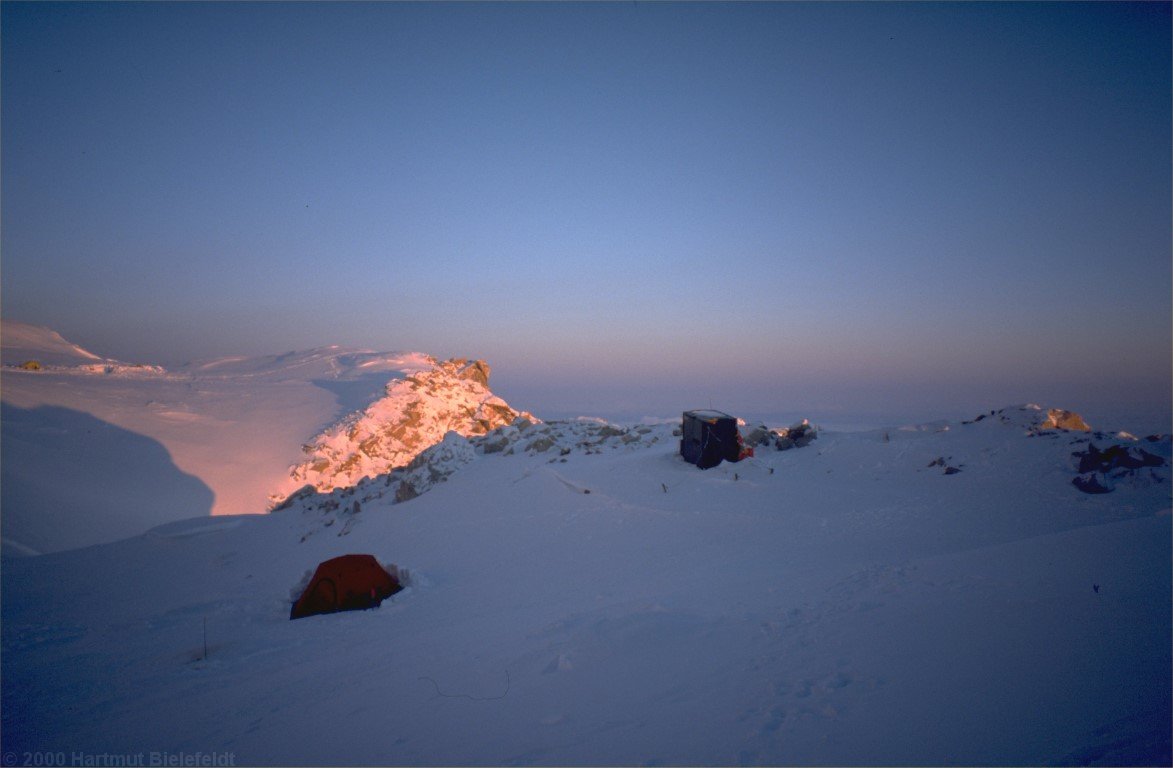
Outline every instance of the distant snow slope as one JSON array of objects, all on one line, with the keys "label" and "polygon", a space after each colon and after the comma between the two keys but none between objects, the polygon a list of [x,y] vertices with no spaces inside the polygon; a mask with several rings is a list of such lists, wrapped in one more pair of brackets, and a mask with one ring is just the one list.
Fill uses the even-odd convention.
[{"label": "distant snow slope", "polygon": [[67,341],[56,332],[44,327],[5,320],[0,326],[0,335],[3,341],[0,347],[0,362],[5,366],[19,365],[30,362],[54,366],[74,366],[101,362],[103,358]]},{"label": "distant snow slope", "polygon": [[[1168,765],[1170,761],[1170,440],[1042,428],[1047,410],[1023,407],[990,412],[967,422],[869,433],[822,433],[806,447],[782,451],[758,445],[755,458],[702,471],[682,461],[672,425],[624,426],[582,421],[508,426],[471,439],[452,434],[401,470],[352,488],[300,496],[269,516],[207,518],[176,522],[123,542],[5,563],[0,617],[3,750],[13,754],[218,754],[239,764],[470,765],[1082,764]],[[374,610],[289,620],[290,592],[321,559],[349,552],[368,553],[411,571],[411,586]],[[1085,494],[1072,481],[1086,471],[1105,474],[1111,492]],[[1104,464],[1102,456],[1139,456],[1134,448],[1161,459],[1134,469]],[[424,490],[413,497],[398,490],[417,479]]]},{"label": "distant snow slope", "polygon": [[[231,358],[195,363],[173,371],[101,358],[70,343],[48,329],[5,321],[0,327],[3,339],[1,396],[4,402],[2,485],[4,555],[51,551],[123,538],[164,522],[193,516],[265,512],[272,494],[283,497],[299,486],[288,473],[303,455],[301,446],[315,434],[383,395],[387,381],[423,373],[435,367],[437,361],[420,353],[383,353],[336,346],[261,358]],[[26,370],[19,366],[34,359],[41,370]]]}]

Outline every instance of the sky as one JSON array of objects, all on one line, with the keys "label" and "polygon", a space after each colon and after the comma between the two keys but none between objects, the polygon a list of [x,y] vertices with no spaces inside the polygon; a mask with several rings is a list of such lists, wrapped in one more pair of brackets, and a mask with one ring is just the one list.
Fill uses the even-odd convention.
[{"label": "sky", "polygon": [[0,309],[3,319],[46,325],[90,350],[119,359],[168,365],[231,354],[268,354],[332,344],[487,359],[496,393],[541,417],[589,414],[631,418],[712,406],[742,415],[811,416],[846,425],[956,417],[1029,400],[1168,432],[1173,362],[1171,4],[1085,3],[20,3],[0,3]]}]

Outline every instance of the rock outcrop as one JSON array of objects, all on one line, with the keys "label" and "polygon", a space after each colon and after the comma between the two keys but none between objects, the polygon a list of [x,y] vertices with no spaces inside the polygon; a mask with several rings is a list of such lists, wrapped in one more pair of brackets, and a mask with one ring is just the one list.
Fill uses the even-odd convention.
[{"label": "rock outcrop", "polygon": [[1045,409],[1037,404],[1030,403],[991,411],[978,415],[973,419],[960,422],[964,427],[982,422],[997,423],[1015,428],[1023,429],[1032,436],[1049,434],[1054,437],[1057,432],[1089,432],[1093,430],[1078,413],[1058,408]]},{"label": "rock outcrop", "polygon": [[812,440],[817,439],[818,431],[806,418],[788,428],[776,430],[775,447],[779,450],[787,450],[791,448],[800,448],[809,445]]},{"label": "rock outcrop", "polygon": [[779,450],[787,450],[797,447],[806,447],[812,440],[817,439],[818,428],[810,423],[808,419],[804,419],[788,427],[777,429],[771,429],[764,424],[760,424],[754,427],[742,430],[742,439],[745,444],[751,446],[766,446],[772,444]]},{"label": "rock outcrop", "polygon": [[1061,409],[1048,409],[1046,418],[1039,424],[1039,429],[1056,429],[1088,432],[1092,429],[1079,414]]},{"label": "rock outcrop", "polygon": [[1091,494],[1110,493],[1119,481],[1134,481],[1145,477],[1144,470],[1149,470],[1147,477],[1152,480],[1161,481],[1161,476],[1153,474],[1152,470],[1167,466],[1166,460],[1141,448],[1117,443],[1102,449],[1090,442],[1086,450],[1073,452],[1072,456],[1078,461],[1077,470],[1080,474],[1071,481],[1079,490]]},{"label": "rock outcrop", "polygon": [[439,443],[449,431],[467,437],[482,435],[522,418],[537,421],[531,414],[515,410],[488,389],[490,367],[482,360],[454,359],[435,363],[432,368],[388,383],[383,397],[320,434],[302,448],[307,458],[291,468],[290,475],[297,482],[311,485],[320,492],[354,485],[364,478],[371,478],[408,465],[425,450]]}]

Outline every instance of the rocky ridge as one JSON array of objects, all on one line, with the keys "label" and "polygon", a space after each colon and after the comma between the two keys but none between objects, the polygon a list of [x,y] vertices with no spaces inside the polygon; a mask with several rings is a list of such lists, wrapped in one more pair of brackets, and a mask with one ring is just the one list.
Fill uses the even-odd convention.
[{"label": "rocky ridge", "polygon": [[[520,455],[543,458],[548,465],[564,462],[575,455],[588,456],[620,451],[636,451],[678,441],[681,431],[677,422],[623,426],[596,419],[541,422],[526,414],[484,433],[465,436],[450,430],[439,442],[419,452],[410,462],[378,476],[363,478],[350,487],[336,487],[325,493],[308,484],[281,502],[273,511],[300,512],[304,517],[304,539],[330,530],[339,536],[347,535],[360,520],[363,504],[389,498],[396,504],[409,501],[446,481],[464,466],[484,457]],[[1071,484],[1084,493],[1107,493],[1118,487],[1139,487],[1168,482],[1167,469],[1173,448],[1169,435],[1152,435],[1141,440],[1126,432],[1108,433],[1093,431],[1077,413],[1030,404],[994,410],[958,424],[946,422],[900,428],[894,434],[909,431],[939,433],[975,427],[1012,430],[1023,437],[1065,441],[1072,447]],[[816,427],[804,420],[788,428],[774,429],[761,425],[739,427],[747,444],[783,451],[808,445],[818,436]],[[953,476],[963,471],[967,463],[942,455],[927,465]],[[889,430],[877,430],[878,440],[889,442]],[[1150,450],[1138,447],[1143,442]]]},{"label": "rocky ridge", "polygon": [[[1061,409],[1045,409],[1033,403],[982,414],[974,419],[962,422],[963,427],[981,422],[1001,424],[1024,430],[1025,436],[1067,440],[1072,447],[1070,468],[1076,473],[1070,482],[1081,492],[1089,494],[1106,494],[1122,486],[1140,486],[1163,483],[1169,480],[1167,472],[1171,450],[1170,435],[1149,435],[1142,440],[1127,432],[1108,433],[1093,429],[1079,414]],[[1141,446],[1142,441],[1150,450]]]},{"label": "rocky ridge", "polygon": [[347,535],[359,519],[363,504],[382,499],[392,499],[394,504],[409,501],[445,481],[458,470],[482,456],[547,455],[546,463],[565,462],[571,454],[596,455],[614,451],[634,451],[679,438],[680,430],[677,424],[641,425],[625,427],[594,419],[541,422],[525,414],[482,435],[465,436],[451,430],[437,443],[423,450],[407,464],[376,477],[364,478],[350,487],[337,487],[325,493],[307,484],[277,505],[273,512],[300,511],[307,516],[308,526],[302,540],[323,530],[334,530],[338,536]]},{"label": "rocky ridge", "polygon": [[386,383],[384,395],[361,411],[353,413],[303,445],[304,459],[289,470],[292,479],[319,492],[354,486],[360,482],[410,465],[421,452],[441,442],[448,432],[467,437],[485,434],[522,418],[532,422],[538,421],[532,415],[512,408],[488,389],[490,367],[482,360],[453,359],[441,362],[430,359],[431,368]]}]

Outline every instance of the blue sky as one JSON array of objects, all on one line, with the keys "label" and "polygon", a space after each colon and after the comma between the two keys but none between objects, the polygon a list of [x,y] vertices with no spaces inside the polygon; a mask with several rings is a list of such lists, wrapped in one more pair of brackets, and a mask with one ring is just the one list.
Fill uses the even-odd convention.
[{"label": "blue sky", "polygon": [[961,415],[1028,399],[1118,417],[1145,413],[1168,421],[1171,380],[1171,26],[1169,3],[737,4],[7,3],[2,4],[2,317],[45,325],[104,355],[167,364],[228,354],[263,354],[335,343],[485,358],[495,367],[494,388],[515,405],[540,413],[669,414],[694,406],[861,421]]}]

